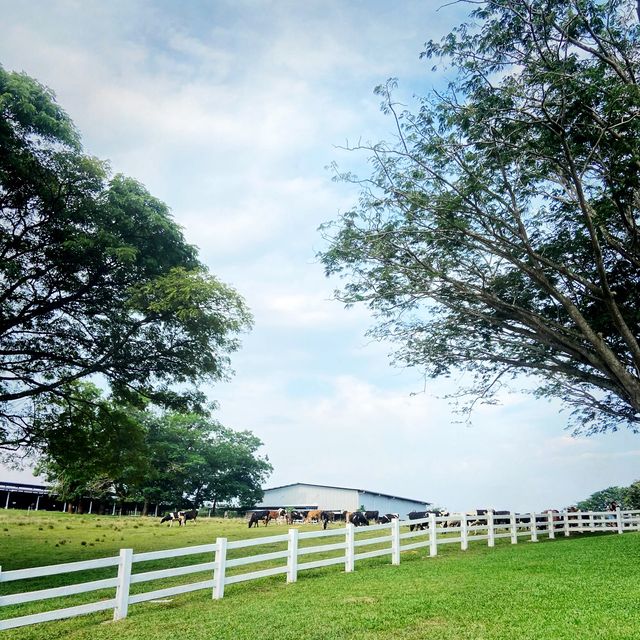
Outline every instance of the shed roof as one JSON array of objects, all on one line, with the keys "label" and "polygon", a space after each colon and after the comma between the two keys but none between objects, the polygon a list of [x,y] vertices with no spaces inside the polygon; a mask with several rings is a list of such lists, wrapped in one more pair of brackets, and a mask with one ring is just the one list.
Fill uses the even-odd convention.
[{"label": "shed roof", "polygon": [[361,493],[366,493],[377,496],[407,501],[427,505],[431,505],[432,503],[426,501],[407,498],[365,489],[349,487],[344,487],[297,482],[273,487],[266,488],[264,491],[279,489],[296,486],[307,486],[331,489],[335,489],[357,491]]}]

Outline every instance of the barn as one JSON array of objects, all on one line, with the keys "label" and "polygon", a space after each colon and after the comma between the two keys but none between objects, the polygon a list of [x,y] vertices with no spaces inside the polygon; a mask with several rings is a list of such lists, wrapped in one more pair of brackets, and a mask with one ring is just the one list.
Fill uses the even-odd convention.
[{"label": "barn", "polygon": [[320,509],[330,511],[355,511],[361,508],[382,513],[397,513],[404,519],[410,511],[425,511],[431,503],[421,500],[416,500],[362,489],[331,486],[303,483],[294,483],[286,485],[265,489],[263,501],[255,506],[256,508],[267,509],[274,509],[282,507],[301,510],[310,509]]}]

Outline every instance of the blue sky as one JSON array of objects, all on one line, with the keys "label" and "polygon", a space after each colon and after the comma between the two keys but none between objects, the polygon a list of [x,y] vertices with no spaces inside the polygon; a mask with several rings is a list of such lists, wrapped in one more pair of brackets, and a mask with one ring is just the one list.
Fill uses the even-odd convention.
[{"label": "blue sky", "polygon": [[[486,507],[524,510],[566,506],[606,486],[628,484],[639,477],[640,439],[627,432],[589,438],[572,438],[564,429],[567,417],[555,403],[541,402],[519,392],[503,397],[503,404],[477,409],[471,427],[460,423],[447,402],[439,398],[462,383],[459,378],[425,383],[418,372],[389,367],[390,344],[372,343],[364,334],[373,322],[364,308],[345,310],[331,295],[338,282],[326,280],[315,256],[324,246],[317,227],[352,206],[358,195],[353,186],[332,182],[330,163],[367,175],[366,157],[340,149],[348,142],[387,140],[394,134],[391,121],[380,113],[373,87],[394,75],[399,78],[398,99],[407,104],[448,80],[418,58],[426,40],[443,36],[466,16],[465,5],[424,2],[332,1],[135,2],[35,1],[24,3],[0,0],[3,19],[0,62],[6,69],[24,71],[52,88],[82,133],[87,152],[110,160],[113,170],[136,177],[167,204],[214,274],[239,289],[255,315],[255,327],[233,359],[234,379],[209,391],[220,404],[219,418],[226,426],[251,430],[261,438],[275,469],[269,485],[303,482],[351,486],[428,500],[453,510]],[[27,476],[4,470],[3,480]]]}]

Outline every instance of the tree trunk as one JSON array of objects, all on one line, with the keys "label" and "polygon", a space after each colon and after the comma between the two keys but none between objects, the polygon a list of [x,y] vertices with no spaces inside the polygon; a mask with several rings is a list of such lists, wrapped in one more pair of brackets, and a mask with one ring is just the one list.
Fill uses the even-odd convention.
[{"label": "tree trunk", "polygon": [[148,515],[149,507],[149,500],[146,496],[144,499],[142,513],[141,515],[143,516],[147,516]]}]

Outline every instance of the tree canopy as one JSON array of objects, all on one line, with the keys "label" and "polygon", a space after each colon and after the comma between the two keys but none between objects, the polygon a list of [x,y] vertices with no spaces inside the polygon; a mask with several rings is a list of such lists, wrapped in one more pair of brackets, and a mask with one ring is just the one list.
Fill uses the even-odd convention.
[{"label": "tree canopy", "polygon": [[0,68],[0,447],[15,448],[33,441],[33,410],[37,398],[47,394],[73,401],[71,382],[97,376],[108,382],[114,393],[125,399],[139,395],[180,410],[200,408],[205,397],[197,391],[197,383],[225,378],[229,370],[229,354],[238,348],[238,334],[252,324],[250,315],[239,293],[215,278],[199,260],[196,248],[186,242],[180,227],[174,222],[166,205],[130,177],[111,175],[107,164],[83,152],[78,131],[47,88],[25,74],[10,73]]},{"label": "tree canopy", "polygon": [[206,415],[171,412],[160,413],[152,408],[141,408],[122,404],[111,398],[105,398],[93,384],[73,383],[66,396],[75,396],[71,403],[53,398],[39,415],[38,420],[48,425],[37,424],[48,436],[40,452],[37,472],[44,475],[62,499],[72,501],[85,497],[99,498],[113,494],[120,500],[133,500],[145,502],[144,513],[150,503],[165,505],[170,508],[182,508],[188,505],[199,506],[205,502],[246,505],[253,505],[263,497],[262,486],[272,470],[271,464],[257,453],[263,443],[249,431],[237,431],[224,427]]},{"label": "tree canopy", "polygon": [[322,229],[331,242],[321,256],[327,272],[347,279],[337,297],[349,304],[365,303],[381,320],[372,334],[398,341],[397,363],[422,368],[431,378],[462,370],[471,373],[470,401],[490,400],[503,384],[523,375],[533,376],[540,396],[561,398],[571,409],[571,425],[584,433],[640,427],[640,233],[638,228],[640,205],[640,30],[631,0],[494,0],[476,3],[469,22],[455,29],[440,42],[428,42],[422,57],[446,64],[455,77],[447,90],[422,96],[416,113],[402,108],[394,100],[395,79],[376,89],[397,131],[395,142],[356,146],[368,153],[374,171],[366,179],[342,172],[337,177],[361,185],[359,204]]}]

